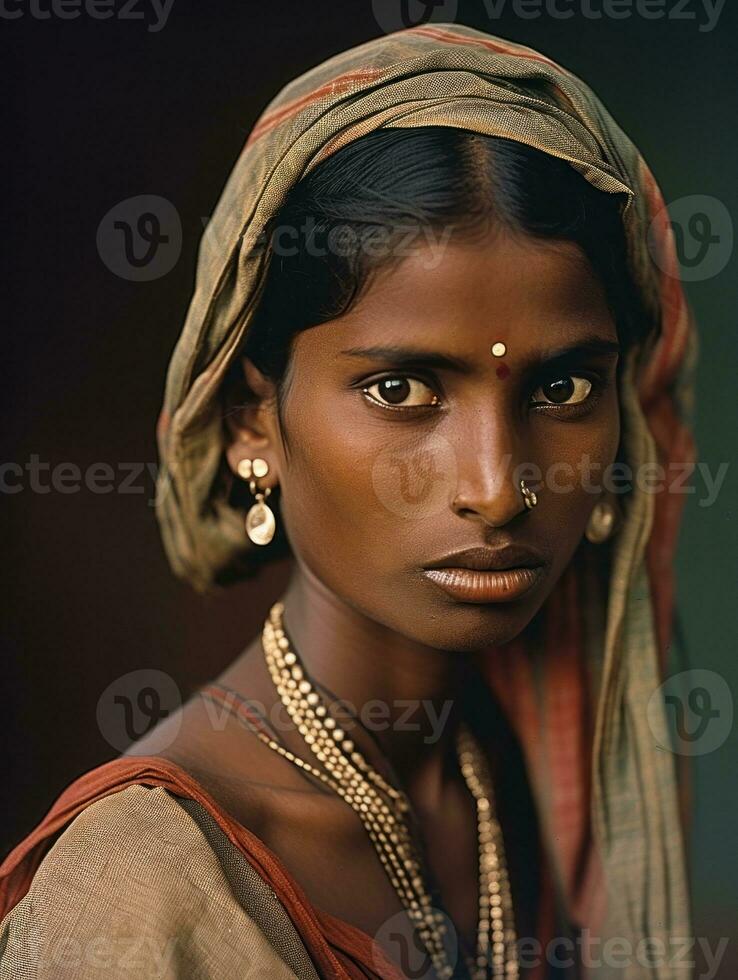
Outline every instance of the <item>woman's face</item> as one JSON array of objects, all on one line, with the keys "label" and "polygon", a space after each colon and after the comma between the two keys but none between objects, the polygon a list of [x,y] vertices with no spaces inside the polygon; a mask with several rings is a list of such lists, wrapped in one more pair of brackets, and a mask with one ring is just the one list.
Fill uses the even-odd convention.
[{"label": "woman's face", "polygon": [[[271,460],[281,489],[280,512],[295,556],[334,594],[367,617],[418,642],[443,650],[473,650],[510,641],[531,620],[572,558],[600,489],[603,469],[615,460],[620,432],[616,374],[618,334],[600,284],[582,252],[573,245],[499,235],[479,243],[447,243],[440,254],[425,246],[377,274],[350,313],[296,335],[292,351],[291,380],[282,410],[290,454],[279,443],[277,414]],[[528,588],[522,591],[498,590],[488,573],[425,573],[452,553],[479,546],[494,549],[520,545],[539,562],[538,572],[514,573],[507,579]],[[527,510],[519,479],[537,493],[537,506]],[[496,357],[491,347],[502,344],[506,353]]]}]

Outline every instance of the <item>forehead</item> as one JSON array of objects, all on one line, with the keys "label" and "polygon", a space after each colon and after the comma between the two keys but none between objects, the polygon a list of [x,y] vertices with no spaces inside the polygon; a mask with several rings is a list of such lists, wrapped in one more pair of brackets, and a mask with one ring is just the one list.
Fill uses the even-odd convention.
[{"label": "forehead", "polygon": [[517,353],[526,357],[540,350],[576,341],[578,336],[600,334],[604,339],[617,340],[617,331],[601,284],[581,249],[572,242],[547,241],[500,234],[475,242],[449,241],[424,242],[398,261],[377,271],[350,310],[344,315],[298,335],[296,341],[304,350],[320,348],[322,355],[337,354],[350,336],[351,343],[406,343],[410,341],[463,357],[480,353],[496,342],[506,343],[508,361]]}]

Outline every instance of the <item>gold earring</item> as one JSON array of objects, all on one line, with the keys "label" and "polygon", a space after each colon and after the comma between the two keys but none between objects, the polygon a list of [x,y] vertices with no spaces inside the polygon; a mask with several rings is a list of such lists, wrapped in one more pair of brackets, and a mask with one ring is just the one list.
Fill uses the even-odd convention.
[{"label": "gold earring", "polygon": [[263,491],[259,491],[254,478],[260,478],[266,475],[269,470],[267,462],[261,458],[247,459],[240,460],[237,467],[238,475],[249,482],[250,491],[255,495],[256,501],[247,513],[245,524],[246,533],[251,541],[257,545],[267,545],[272,539],[275,532],[276,524],[274,513],[265,501],[272,491],[269,486]]},{"label": "gold earring", "polygon": [[616,511],[614,505],[608,501],[600,500],[594,506],[586,527],[585,536],[592,544],[598,544],[607,540],[611,535],[615,526],[616,518]]},{"label": "gold earring", "polygon": [[525,504],[528,509],[532,509],[538,502],[536,493],[526,486],[525,481],[521,479],[520,484],[521,490],[525,500]]}]

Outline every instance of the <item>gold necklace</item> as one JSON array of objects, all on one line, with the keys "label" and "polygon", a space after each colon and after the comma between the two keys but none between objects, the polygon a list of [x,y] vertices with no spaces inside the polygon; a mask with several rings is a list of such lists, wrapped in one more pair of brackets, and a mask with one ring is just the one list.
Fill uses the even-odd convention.
[{"label": "gold necklace", "polygon": [[[303,739],[325,771],[310,764],[258,728],[253,729],[262,742],[297,766],[326,784],[352,807],[362,822],[393,887],[417,931],[440,980],[449,980],[455,971],[446,944],[446,915],[433,906],[423,878],[421,861],[406,818],[411,808],[406,795],[387,782],[366,760],[336,723],[306,674],[285,633],[282,621],[283,603],[274,603],[261,633],[266,664],[280,698]],[[485,757],[466,725],[459,726],[456,745],[461,772],[476,803],[479,871],[479,907],[476,956],[469,968],[473,980],[487,980],[491,976],[515,980],[519,975],[515,925],[501,829],[494,813],[494,792]]]}]

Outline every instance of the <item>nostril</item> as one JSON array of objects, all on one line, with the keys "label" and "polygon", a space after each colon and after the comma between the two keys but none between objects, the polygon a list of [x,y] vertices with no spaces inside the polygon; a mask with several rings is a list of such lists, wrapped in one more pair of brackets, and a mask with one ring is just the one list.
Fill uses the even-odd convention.
[{"label": "nostril", "polygon": [[[508,478],[501,485],[498,481],[492,492],[473,492],[469,490],[458,492],[452,502],[452,509],[460,516],[479,515],[489,527],[504,527],[525,510],[535,506],[528,504],[520,486],[521,480],[517,483]],[[531,491],[531,497],[535,492]]]}]

